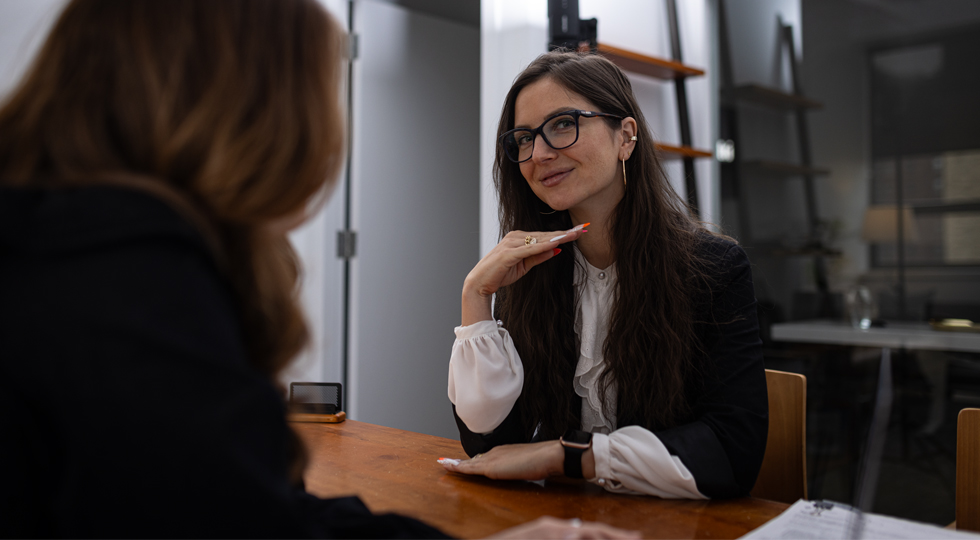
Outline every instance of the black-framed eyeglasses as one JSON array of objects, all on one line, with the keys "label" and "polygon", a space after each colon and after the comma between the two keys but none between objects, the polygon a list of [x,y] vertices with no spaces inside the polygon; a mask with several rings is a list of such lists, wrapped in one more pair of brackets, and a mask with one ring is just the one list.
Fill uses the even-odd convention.
[{"label": "black-framed eyeglasses", "polygon": [[613,114],[580,110],[571,110],[562,112],[549,117],[536,129],[518,128],[506,132],[499,139],[508,158],[515,163],[521,163],[530,159],[533,153],[534,143],[539,133],[545,143],[552,148],[558,150],[570,147],[577,142],[579,131],[579,118],[608,117],[620,119],[625,117]]}]

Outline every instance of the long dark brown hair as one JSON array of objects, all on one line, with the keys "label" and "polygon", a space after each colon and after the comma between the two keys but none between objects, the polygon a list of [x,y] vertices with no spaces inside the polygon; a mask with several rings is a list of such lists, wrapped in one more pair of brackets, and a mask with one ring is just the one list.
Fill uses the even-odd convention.
[{"label": "long dark brown hair", "polygon": [[[554,51],[538,57],[517,78],[507,96],[498,127],[498,136],[514,127],[516,98],[526,86],[546,78],[587,99],[598,111],[636,119],[639,137],[626,167],[627,186],[610,225],[618,281],[603,354],[607,368],[599,382],[602,400],[611,382],[617,385],[617,425],[638,424],[653,430],[671,427],[691,414],[685,398],[690,373],[697,369],[698,346],[694,326],[694,298],[707,278],[696,248],[709,232],[690,215],[690,211],[666,179],[646,121],[636,101],[629,80],[614,64],[597,55]],[[510,332],[524,364],[525,382],[519,401],[524,412],[523,423],[529,434],[538,427],[542,438],[554,438],[580,423],[580,404],[571,385],[579,355],[579,340],[575,334],[574,251],[568,249],[497,293],[496,312]],[[534,194],[516,163],[510,162],[498,144],[494,168],[495,184],[499,194],[501,235],[511,231],[562,230],[573,226],[567,211],[554,212]],[[619,119],[607,119],[611,126],[619,126]]]},{"label": "long dark brown hair", "polygon": [[298,263],[284,232],[270,225],[297,217],[329,192],[342,159],[343,129],[339,97],[344,32],[315,0],[74,0],[67,5],[23,81],[0,109],[0,185],[60,187],[113,184],[144,190],[164,199],[198,227],[235,291],[251,365],[273,380],[309,339],[297,298]]}]

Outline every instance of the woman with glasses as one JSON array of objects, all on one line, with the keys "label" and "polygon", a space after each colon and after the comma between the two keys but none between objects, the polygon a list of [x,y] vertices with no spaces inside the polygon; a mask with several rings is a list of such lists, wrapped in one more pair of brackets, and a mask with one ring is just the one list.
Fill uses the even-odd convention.
[{"label": "woman with glasses", "polygon": [[494,174],[499,197],[502,239],[468,274],[462,290],[462,318],[450,360],[449,391],[464,447],[472,459],[445,466],[452,471],[496,478],[537,480],[556,475],[588,479],[611,491],[675,498],[733,497],[748,494],[755,481],[766,445],[768,402],[750,267],[743,251],[728,238],[714,234],[697,221],[666,180],[647,126],[625,74],[601,56],[554,52],[540,56],[518,77],[507,96],[500,119]]}]

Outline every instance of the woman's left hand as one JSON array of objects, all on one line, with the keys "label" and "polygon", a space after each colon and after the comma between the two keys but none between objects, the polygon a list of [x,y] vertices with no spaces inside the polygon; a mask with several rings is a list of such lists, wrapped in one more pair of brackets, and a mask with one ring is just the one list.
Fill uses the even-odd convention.
[{"label": "woman's left hand", "polygon": [[471,459],[461,461],[457,464],[446,460],[439,461],[449,471],[465,474],[483,475],[493,479],[541,480],[549,477],[562,475],[564,471],[564,449],[557,440],[536,443],[503,445],[495,447],[486,453],[475,456]]}]

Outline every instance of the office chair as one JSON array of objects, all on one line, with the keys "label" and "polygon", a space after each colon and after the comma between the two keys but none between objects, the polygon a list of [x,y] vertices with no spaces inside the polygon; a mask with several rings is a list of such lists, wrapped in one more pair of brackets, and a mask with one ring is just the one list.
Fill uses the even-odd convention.
[{"label": "office chair", "polygon": [[961,410],[958,416],[957,427],[956,474],[955,525],[957,529],[980,532],[980,408],[966,408]]},{"label": "office chair", "polygon": [[767,445],[762,466],[756,483],[751,492],[752,496],[791,504],[799,499],[807,499],[806,450],[806,379],[803,375],[766,369],[769,405],[769,428]]}]

